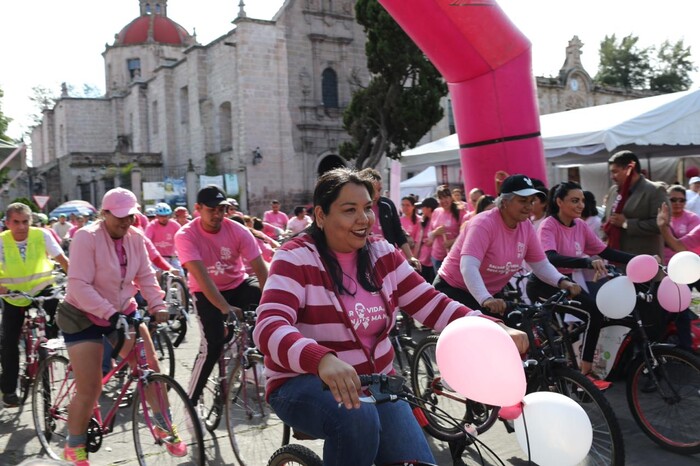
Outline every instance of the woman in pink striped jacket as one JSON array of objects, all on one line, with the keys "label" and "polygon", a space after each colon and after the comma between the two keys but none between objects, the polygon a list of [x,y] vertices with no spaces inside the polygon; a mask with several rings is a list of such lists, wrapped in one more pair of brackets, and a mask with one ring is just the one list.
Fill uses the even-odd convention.
[{"label": "woman in pink striped jacket", "polygon": [[[369,237],[374,218],[372,210],[372,184],[354,171],[342,168],[328,171],[318,180],[314,194],[314,223],[303,233],[284,244],[275,255],[258,310],[258,319],[254,334],[255,343],[265,355],[268,400],[280,418],[294,428],[324,440],[324,464],[356,466],[391,463],[409,459],[435,463],[432,453],[408,405],[402,402],[373,405],[360,403],[361,388],[358,374],[393,373],[393,349],[387,337],[399,307],[425,325],[440,331],[453,319],[472,314],[479,314],[439,293],[411,268],[399,251],[384,240]],[[527,339],[524,333],[505,327],[522,353],[527,349]],[[321,381],[331,389],[324,392]]]}]

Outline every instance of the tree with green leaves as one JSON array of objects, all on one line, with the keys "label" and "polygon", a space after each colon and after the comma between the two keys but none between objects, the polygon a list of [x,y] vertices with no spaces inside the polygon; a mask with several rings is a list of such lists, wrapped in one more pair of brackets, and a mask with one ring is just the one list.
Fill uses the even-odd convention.
[{"label": "tree with green leaves", "polygon": [[689,89],[692,84],[690,73],[698,69],[691,60],[691,54],[690,47],[685,47],[683,40],[680,40],[673,45],[668,41],[664,41],[656,54],[656,66],[649,82],[651,90],[666,93],[683,91]]},{"label": "tree with green leaves", "polygon": [[627,89],[642,89],[647,87],[650,73],[652,69],[649,58],[652,48],[642,48],[637,45],[639,38],[630,34],[624,38],[618,43],[616,35],[606,36],[601,43],[599,52],[600,60],[599,69],[594,81],[602,85],[619,87]]},{"label": "tree with green leaves", "polygon": [[340,145],[340,154],[345,158],[354,160],[356,168],[375,167],[384,155],[397,160],[405,149],[415,147],[419,140],[444,116],[440,101],[447,93],[446,84],[433,65],[380,4],[375,0],[357,0],[355,10],[358,23],[362,25],[367,35],[366,51],[368,68],[372,76],[366,87],[361,86],[357,77],[354,83],[357,87],[350,103],[343,116],[344,127],[352,139]]}]

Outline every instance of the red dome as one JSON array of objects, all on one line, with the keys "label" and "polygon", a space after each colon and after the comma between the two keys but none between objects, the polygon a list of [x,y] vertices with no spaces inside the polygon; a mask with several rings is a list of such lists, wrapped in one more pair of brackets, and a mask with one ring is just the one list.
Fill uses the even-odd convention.
[{"label": "red dome", "polygon": [[116,39],[116,45],[134,45],[149,42],[149,30],[152,31],[151,36],[153,42],[179,45],[186,45],[192,43],[192,38],[188,32],[181,26],[167,17],[160,15],[144,15],[135,19],[121,30]]}]

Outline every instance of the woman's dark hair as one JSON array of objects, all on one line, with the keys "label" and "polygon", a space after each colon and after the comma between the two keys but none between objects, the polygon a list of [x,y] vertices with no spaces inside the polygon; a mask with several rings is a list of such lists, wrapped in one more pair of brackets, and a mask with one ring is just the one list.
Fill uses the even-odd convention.
[{"label": "woman's dark hair", "polygon": [[585,204],[584,209],[582,213],[582,218],[586,219],[590,217],[594,217],[598,215],[596,198],[592,192],[588,191],[584,191],[583,194],[584,194]]},{"label": "woman's dark hair", "polygon": [[[433,197],[428,197],[424,199],[423,199],[420,204],[422,208],[427,207],[431,209],[434,210],[439,206],[439,202]],[[422,221],[421,226],[425,227],[429,222],[431,220],[427,216],[423,216],[423,220]]]},{"label": "woman's dark hair", "polygon": [[557,203],[557,199],[563,200],[571,190],[582,190],[582,187],[578,183],[571,181],[566,181],[552,187],[549,192],[546,213],[547,216],[556,216],[559,212],[559,207]]},{"label": "woman's dark hair", "polygon": [[253,228],[259,231],[262,231],[264,228],[263,220],[257,217],[253,217],[252,220],[253,224]]},{"label": "woman's dark hair", "polygon": [[303,206],[296,206],[294,209],[294,216],[297,216],[305,210],[305,207]]},{"label": "woman's dark hair", "polygon": [[489,195],[481,195],[477,201],[475,210],[476,214],[483,212],[484,212],[487,207],[495,203],[495,199],[493,196]]},{"label": "woman's dark hair", "polygon": [[[336,168],[324,173],[317,181],[313,196],[314,210],[318,205],[326,216],[330,211],[330,207],[338,197],[342,188],[349,183],[364,186],[372,199],[374,192],[372,183],[367,177],[363,177],[359,172],[346,168]],[[317,224],[318,219],[314,218],[313,223],[305,230],[313,238],[320,256],[330,274],[338,294],[345,294],[354,295],[354,291],[348,290],[343,284],[343,277],[344,273],[337,259],[328,246],[324,231]],[[380,287],[372,268],[372,249],[370,243],[366,242],[364,246],[358,251],[357,276],[358,283],[366,290],[372,292],[379,291]]]},{"label": "woman's dark hair", "polygon": [[460,210],[458,205],[452,197],[451,191],[448,185],[442,185],[437,187],[437,192],[438,198],[445,197],[450,197],[450,211],[457,222],[459,222],[460,218]]},{"label": "woman's dark hair", "polygon": [[409,201],[413,207],[413,211],[410,219],[412,224],[416,224],[418,220],[418,218],[415,205],[417,201],[415,197],[411,195],[409,195],[402,198],[402,201],[405,200]]}]

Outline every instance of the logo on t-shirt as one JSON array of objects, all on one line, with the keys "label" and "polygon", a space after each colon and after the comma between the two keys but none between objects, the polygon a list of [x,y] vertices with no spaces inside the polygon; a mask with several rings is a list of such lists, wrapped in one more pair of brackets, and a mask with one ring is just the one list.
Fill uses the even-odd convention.
[{"label": "logo on t-shirt", "polygon": [[583,249],[581,245],[578,241],[575,241],[574,244],[575,252],[575,256],[578,257],[582,256],[583,254]]},{"label": "logo on t-shirt", "polygon": [[230,248],[223,246],[225,247],[221,247],[220,251],[220,255],[222,260],[228,260],[232,257],[232,253]]},{"label": "logo on t-shirt", "polygon": [[521,242],[518,242],[517,245],[517,256],[520,260],[521,259],[524,257],[525,251],[525,244]]},{"label": "logo on t-shirt", "polygon": [[386,316],[383,306],[374,306],[367,308],[363,303],[356,303],[354,310],[348,311],[348,315],[352,324],[354,329],[358,330],[361,325],[363,329],[367,329],[372,321],[385,320]]}]

